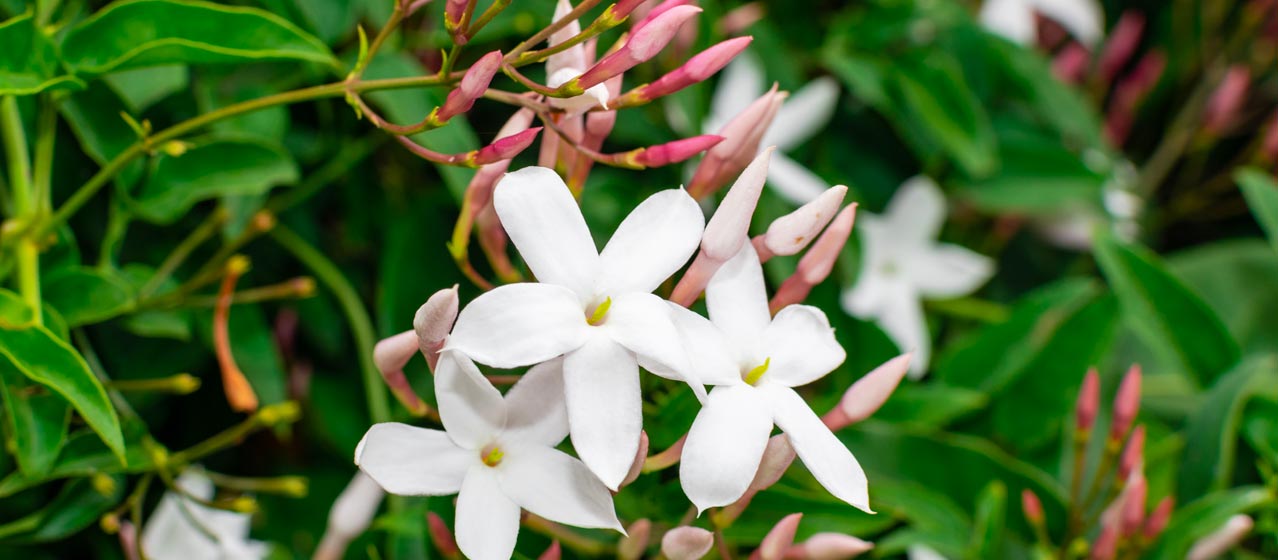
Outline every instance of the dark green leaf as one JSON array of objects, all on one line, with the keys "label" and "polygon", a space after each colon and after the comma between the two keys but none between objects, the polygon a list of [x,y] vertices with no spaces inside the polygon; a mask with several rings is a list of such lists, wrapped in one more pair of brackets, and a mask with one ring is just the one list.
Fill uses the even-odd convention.
[{"label": "dark green leaf", "polygon": [[154,222],[165,224],[173,222],[199,201],[226,195],[248,195],[265,193],[275,186],[294,183],[298,177],[297,166],[286,153],[277,148],[260,142],[244,140],[220,140],[192,148],[178,156],[162,155],[156,158],[152,171],[136,197],[136,210],[141,217]]},{"label": "dark green leaf", "polygon": [[29,306],[25,303],[20,295],[11,291],[0,288],[0,328],[19,328],[34,322],[34,314]]},{"label": "dark green leaf", "polygon": [[928,384],[903,384],[896,389],[883,407],[874,414],[874,418],[893,422],[905,427],[915,428],[921,430],[939,430],[958,419],[984,408],[989,402],[988,396],[982,392],[965,388],[935,383]]},{"label": "dark green leaf", "polygon": [[101,516],[120,502],[124,495],[125,477],[102,475],[100,479],[83,478],[68,482],[49,505],[36,514],[39,518],[39,528],[29,534],[23,535],[18,540],[29,542],[49,542],[65,538],[94,524]]},{"label": "dark green leaf", "polygon": [[170,95],[186,89],[190,80],[187,66],[172,64],[115,72],[104,76],[104,80],[123,98],[133,112],[140,112]]},{"label": "dark green leaf", "polygon": [[102,385],[78,353],[67,343],[60,340],[44,327],[32,326],[18,330],[0,328],[0,353],[6,357],[27,377],[56,391],[69,401],[107,445],[120,461],[124,460],[125,449],[119,419]]},{"label": "dark green leaf", "polygon": [[1248,238],[1201,245],[1168,258],[1169,269],[1192,288],[1228,326],[1230,332],[1242,347],[1244,353],[1269,352],[1278,347],[1278,290],[1271,289],[1278,284],[1278,262],[1271,247],[1258,238]]},{"label": "dark green leaf", "polygon": [[116,273],[83,267],[56,271],[43,279],[42,294],[47,302],[59,311],[71,327],[103,321],[129,311],[135,306],[135,299],[132,287]]},{"label": "dark green leaf", "polygon": [[1179,279],[1171,275],[1155,255],[1141,247],[1125,244],[1106,234],[1099,239],[1096,246],[1096,258],[1119,299],[1127,319],[1146,343],[1165,360],[1204,386],[1211,386],[1216,378],[1238,362],[1241,350],[1218,316],[1192,291]]},{"label": "dark green leaf", "polygon": [[[103,82],[93,82],[85,90],[66,96],[59,105],[59,109],[86,154],[100,165],[104,165],[139,140],[138,135],[125,120],[125,116],[132,113],[121,98]],[[139,160],[135,160],[126,166],[117,177],[117,183],[127,186],[133,185],[142,174],[145,165]]]},{"label": "dark green leaf", "polygon": [[919,131],[925,134],[945,152],[970,177],[983,177],[995,171],[998,165],[997,142],[987,114],[972,92],[952,58],[934,51],[928,59],[919,63],[897,66],[893,75],[903,114],[913,120]]},{"label": "dark green leaf", "polygon": [[1252,511],[1264,507],[1272,507],[1275,503],[1275,496],[1270,489],[1254,486],[1246,486],[1210,494],[1176,509],[1167,527],[1158,541],[1145,557],[1150,558],[1185,558],[1188,551],[1196,541],[1219,528],[1233,515]]},{"label": "dark green leaf", "polygon": [[1005,557],[1002,551],[1002,540],[1005,527],[1007,508],[1007,487],[1001,481],[995,480],[987,485],[977,500],[973,531],[967,557],[976,559]]},{"label": "dark green leaf", "polygon": [[37,29],[32,15],[28,14],[13,18],[0,24],[0,95],[32,95],[48,89],[61,89],[84,86],[77,79],[64,73],[55,48],[41,31]]},{"label": "dark green leaf", "polygon": [[1186,444],[1181,463],[1177,497],[1187,502],[1213,491],[1228,488],[1234,473],[1235,448],[1239,439],[1243,412],[1248,402],[1257,397],[1278,398],[1278,357],[1270,355],[1249,358],[1218,379],[1206,394],[1197,411],[1190,416],[1186,425]]},{"label": "dark green leaf", "polygon": [[1242,433],[1252,448],[1259,456],[1272,465],[1278,465],[1278,401],[1262,398],[1257,398],[1249,403],[1245,409],[1242,427]]},{"label": "dark green leaf", "polygon": [[27,377],[7,358],[0,354],[0,392],[3,398],[6,433],[12,438],[13,445],[10,449],[15,454],[19,467],[24,474],[34,476],[43,475],[51,468],[66,439],[70,416],[70,407],[66,400]]},{"label": "dark green leaf", "polygon": [[278,16],[254,8],[234,7],[199,1],[155,0],[138,0],[113,4],[73,28],[65,38],[62,47],[63,59],[79,73],[100,74],[124,69],[171,64],[239,63],[258,60],[293,59],[336,65],[331,52],[319,41]]},{"label": "dark green leaf", "polygon": [[1267,234],[1273,248],[1278,249],[1278,183],[1271,174],[1255,169],[1243,169],[1234,174],[1255,218]]},{"label": "dark green leaf", "polygon": [[12,472],[0,480],[0,498],[9,496],[26,489],[54,480],[76,477],[86,477],[98,474],[138,473],[154,469],[150,456],[141,444],[134,445],[132,439],[125,455],[126,464],[122,464],[115,454],[105,447],[97,434],[86,431],[71,434],[53,468],[42,476],[27,476],[20,472]]}]

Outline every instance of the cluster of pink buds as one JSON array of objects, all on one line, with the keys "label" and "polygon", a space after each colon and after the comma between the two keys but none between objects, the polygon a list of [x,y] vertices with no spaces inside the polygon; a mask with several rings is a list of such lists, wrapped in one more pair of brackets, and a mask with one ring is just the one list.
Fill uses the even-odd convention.
[{"label": "cluster of pink buds", "polygon": [[[826,532],[818,533],[801,542],[795,542],[796,533],[803,514],[795,513],[782,518],[769,532],[750,556],[750,560],[844,560],[859,556],[873,549],[873,544],[853,536],[840,533]],[[670,530],[662,538],[661,553],[672,560],[696,560],[706,555],[715,544],[715,536],[711,531],[691,526],[681,526]]]}]

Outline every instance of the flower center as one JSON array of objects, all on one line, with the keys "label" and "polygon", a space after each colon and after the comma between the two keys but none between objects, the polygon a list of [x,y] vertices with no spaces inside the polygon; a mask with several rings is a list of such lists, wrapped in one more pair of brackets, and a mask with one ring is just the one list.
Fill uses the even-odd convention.
[{"label": "flower center", "polygon": [[587,323],[593,326],[598,326],[604,323],[611,305],[611,298],[606,296],[605,300],[597,305],[592,309],[587,309]]},{"label": "flower center", "polygon": [[896,262],[892,261],[885,261],[879,266],[881,274],[888,276],[894,276],[898,275],[900,269]]},{"label": "flower center", "polygon": [[504,452],[495,444],[490,444],[481,450],[480,455],[482,461],[486,466],[495,467],[499,465],[504,456]]},{"label": "flower center", "polygon": [[761,378],[767,371],[770,365],[770,357],[767,357],[763,363],[756,366],[744,373],[742,377],[745,382],[746,383],[752,386],[756,385]]}]

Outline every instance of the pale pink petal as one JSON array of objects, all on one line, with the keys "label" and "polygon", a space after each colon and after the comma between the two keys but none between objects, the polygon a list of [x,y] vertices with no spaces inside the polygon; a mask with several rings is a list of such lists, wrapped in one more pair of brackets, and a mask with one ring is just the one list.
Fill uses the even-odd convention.
[{"label": "pale pink petal", "polygon": [[520,509],[501,489],[496,470],[481,464],[471,469],[466,475],[458,497],[456,511],[456,542],[463,554],[471,560],[507,560],[513,556],[520,525]]},{"label": "pale pink petal", "polygon": [[507,415],[505,429],[502,435],[502,440],[535,443],[550,446],[558,445],[567,435],[569,431],[565,401],[563,375],[563,359],[557,358],[530,368],[505,396]]},{"label": "pale pink petal", "polygon": [[496,468],[503,492],[518,505],[532,513],[550,520],[578,527],[622,530],[622,526],[615,514],[612,497],[608,490],[581,461],[553,448],[536,445],[514,446],[508,449],[502,463]]},{"label": "pale pink petal", "polygon": [[484,376],[468,357],[455,351],[441,353],[435,377],[435,393],[441,419],[448,435],[458,446],[469,449],[479,449],[491,442],[505,427],[507,414],[506,407],[501,394]]},{"label": "pale pink petal", "polygon": [[499,368],[512,368],[543,362],[583,345],[589,333],[585,312],[576,294],[566,288],[550,284],[521,283],[502,286],[480,295],[462,310],[444,349],[460,351],[480,363]]},{"label": "pale pink petal", "polygon": [[879,409],[887,400],[906,374],[913,356],[909,353],[905,353],[879,366],[854,383],[846,392],[838,406],[846,418],[848,423],[855,423],[866,419]]},{"label": "pale pink petal", "polygon": [[758,469],[772,429],[771,411],[767,400],[754,388],[744,385],[715,387],[694,421],[682,452],[679,477],[685,493],[699,511],[733,503],[746,492]]},{"label": "pale pink petal", "polygon": [[764,246],[774,255],[792,255],[799,252],[816,238],[838,213],[842,202],[848,190],[846,186],[840,185],[826,189],[796,210],[773,221],[764,236]]},{"label": "pale pink petal", "polygon": [[604,295],[613,296],[633,292],[650,293],[686,263],[698,246],[705,222],[702,210],[683,189],[670,189],[651,196],[632,211],[620,225],[601,254],[601,275],[597,290]]},{"label": "pale pink petal", "polygon": [[641,397],[637,362],[632,353],[606,336],[598,335],[564,358],[565,394],[573,446],[585,464],[611,489],[616,489],[624,479],[636,453],[642,429]]},{"label": "pale pink petal", "polygon": [[805,305],[791,305],[781,309],[763,334],[764,354],[770,361],[768,370],[761,379],[791,387],[804,385],[823,377],[843,363],[846,353],[836,339],[827,317],[819,308]]},{"label": "pale pink petal", "polygon": [[680,526],[669,531],[662,537],[661,546],[661,553],[671,560],[698,560],[707,554],[714,545],[714,535],[710,531],[698,527],[686,526]]},{"label": "pale pink petal", "polygon": [[869,513],[873,513],[869,507],[868,482],[865,473],[852,454],[809,407],[793,389],[769,385],[766,389],[777,426],[784,432],[800,459],[817,480],[835,497]]},{"label": "pale pink petal", "polygon": [[358,445],[355,454],[355,464],[388,492],[401,495],[446,495],[455,493],[460,489],[467,469],[472,465],[479,463],[478,452],[460,448],[442,431],[421,428],[399,423],[380,423],[372,426]]},{"label": "pale pink petal", "polygon": [[591,297],[599,268],[598,254],[589,230],[577,204],[566,184],[553,170],[540,167],[528,167],[508,174],[502,178],[495,188],[493,204],[504,227],[526,263],[540,282],[559,285],[569,288],[583,298]]}]

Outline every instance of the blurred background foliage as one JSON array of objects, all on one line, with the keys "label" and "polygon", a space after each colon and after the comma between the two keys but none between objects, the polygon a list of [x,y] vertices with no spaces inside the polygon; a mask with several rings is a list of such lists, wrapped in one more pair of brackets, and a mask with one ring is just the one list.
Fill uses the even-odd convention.
[{"label": "blurred background foliage", "polygon": [[[788,154],[831,184],[846,184],[863,210],[878,212],[906,178],[925,172],[944,186],[953,210],[942,237],[998,259],[998,275],[975,297],[927,303],[937,350],[928,379],[904,383],[878,415],[839,434],[868,469],[877,516],[865,515],[832,499],[800,468],[759,496],[726,536],[748,551],[782,515],[807,512],[799,536],[833,529],[877,542],[876,556],[893,557],[923,543],[951,558],[1029,557],[1034,537],[1015,497],[1028,488],[1043,501],[1050,536],[1064,537],[1073,441],[1072,406],[1087,367],[1097,366],[1107,403],[1124,369],[1139,362],[1146,374],[1139,422],[1147,427],[1148,504],[1174,495],[1178,511],[1150,558],[1175,558],[1234,513],[1251,513],[1258,522],[1239,557],[1278,557],[1278,185],[1274,181],[1278,120],[1278,5],[1264,1],[1198,0],[1103,2],[1108,31],[1127,13],[1144,17],[1144,32],[1123,64],[1103,72],[1098,63],[1063,81],[1058,66],[1070,40],[1042,17],[1038,44],[1017,45],[981,27],[974,2],[935,0],[760,2],[761,18],[738,30],[725,17],[740,3],[702,0],[698,47],[735,32],[756,37],[750,51],[782,89],[795,90],[817,76],[833,76],[842,87],[836,112],[820,134]],[[401,149],[335,97],[251,112],[201,128],[132,162],[52,235],[41,254],[40,281],[52,339],[34,343],[4,329],[7,359],[38,344],[64,345],[106,380],[122,426],[126,468],[113,459],[85,415],[32,434],[13,410],[66,419],[67,403],[0,363],[6,390],[6,449],[0,459],[0,556],[120,557],[118,540],[97,527],[98,517],[119,506],[154,459],[154,445],[182,451],[244,420],[226,407],[213,348],[213,302],[223,261],[238,251],[252,261],[239,289],[268,288],[264,302],[236,304],[229,316],[231,348],[263,405],[300,402],[300,420],[276,424],[199,461],[211,471],[254,477],[301,475],[310,480],[305,497],[259,493],[253,536],[279,544],[277,557],[306,557],[314,549],[334,498],[353,474],[352,451],[371,421],[360,373],[368,364],[372,341],[410,328],[413,312],[434,290],[460,283],[464,302],[480,292],[459,273],[446,246],[471,169],[434,166]],[[275,14],[236,21],[191,16],[145,4],[122,4],[85,26],[104,1],[64,0],[50,16],[54,43],[32,42],[32,7],[21,0],[0,0],[0,89],[13,97],[31,139],[47,117],[57,129],[50,185],[55,209],[140,136],[237,102],[339,80],[360,49],[357,26],[377,30],[390,14],[391,0],[267,0],[230,2]],[[899,351],[876,326],[843,313],[837,296],[858,274],[855,242],[832,277],[808,298],[827,312],[848,352],[848,362],[807,394],[815,409],[832,406],[849,383]],[[658,103],[622,112],[605,152],[655,144],[693,133],[707,115],[714,80]],[[637,171],[597,167],[581,203],[598,239],[649,193],[681,184],[682,166]],[[368,68],[369,79],[427,75],[450,44],[437,1],[409,20]],[[380,520],[350,548],[353,557],[424,558],[433,555],[422,521],[427,508],[451,520],[450,499],[414,500]],[[646,476],[616,497],[621,518],[676,522],[688,505],[670,474]],[[467,56],[509,47],[549,22],[551,0],[517,0],[468,47]],[[415,138],[439,152],[465,151],[489,141],[511,110],[483,99],[467,119]],[[698,408],[689,390],[653,385],[647,430],[657,450],[684,434]],[[378,91],[368,97],[394,122],[416,122],[440,101],[445,88]],[[1209,99],[1237,67],[1250,73],[1244,97],[1222,125],[1209,127]],[[7,330],[31,312],[16,296],[15,248],[6,241],[0,267],[14,291],[0,291],[0,313]],[[210,37],[244,48],[238,55],[163,45],[136,57],[129,50],[154,37]],[[183,372],[204,380],[204,389],[181,396],[137,389],[137,383]],[[671,53],[631,72],[641,84],[684,58]],[[765,191],[756,227],[793,208]],[[777,258],[766,267],[774,286],[794,271],[794,258]],[[176,270],[162,270],[174,249],[203,238]],[[1082,241],[1052,233],[1066,218],[1083,220]],[[407,372],[425,396],[432,391],[424,366],[416,360]],[[550,541],[527,532],[519,551],[535,557]],[[55,115],[39,116],[36,90],[57,102]],[[5,185],[5,216],[16,216],[11,185]],[[131,24],[128,41],[110,26]]]}]

